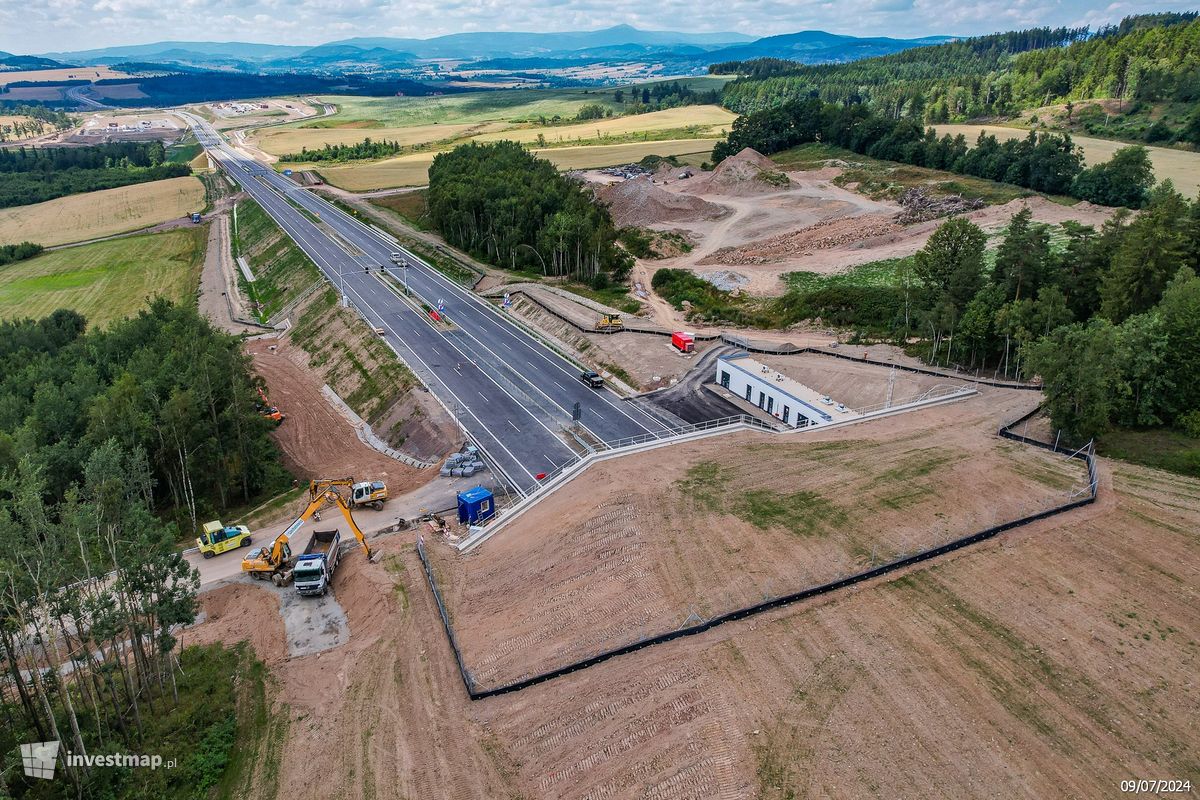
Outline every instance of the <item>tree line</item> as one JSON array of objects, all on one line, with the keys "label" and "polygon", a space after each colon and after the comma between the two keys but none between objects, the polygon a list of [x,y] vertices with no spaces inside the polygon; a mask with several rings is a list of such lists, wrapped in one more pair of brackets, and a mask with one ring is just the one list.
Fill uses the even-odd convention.
[{"label": "tree line", "polygon": [[1042,192],[1074,196],[1103,204],[1139,207],[1154,180],[1144,148],[1137,148],[1106,164],[1084,170],[1081,151],[1067,134],[1029,132],[1028,137],[1000,142],[993,135],[981,133],[972,148],[963,136],[941,136],[910,119],[893,119],[876,113],[862,103],[848,106],[824,102],[815,96],[736,118],[728,137],[713,148],[714,163],[749,147],[767,155],[802,144],[817,141],[876,158],[1000,181]]},{"label": "tree line", "polygon": [[99,330],[85,331],[86,321],[76,312],[61,310],[44,319],[0,322],[0,474],[12,473],[25,463],[43,479],[47,502],[59,503],[84,479],[83,467],[94,450],[112,439],[127,453],[143,453],[151,490],[145,499],[150,508],[190,530],[219,511],[248,501],[287,482],[269,434],[271,425],[255,412],[256,394],[248,360],[235,338],[215,331],[194,309],[176,306],[160,298],[138,316]]},{"label": "tree line", "polygon": [[122,142],[75,148],[17,148],[0,150],[0,209],[41,202],[63,196],[151,181],[191,175],[189,165],[168,162],[164,145],[160,142]]},{"label": "tree line", "polygon": [[632,265],[630,257],[616,244],[617,235],[607,210],[594,202],[578,183],[560,174],[551,162],[535,157],[516,142],[502,141],[487,144],[471,143],[435,156],[429,171],[429,186],[426,197],[429,219],[449,243],[497,266],[579,279],[600,287],[625,279]]},{"label": "tree line", "polygon": [[354,160],[364,160],[384,158],[404,152],[408,149],[397,141],[377,140],[367,137],[361,142],[350,144],[327,144],[320,148],[311,150],[305,146],[300,152],[283,156],[281,160],[297,162],[338,162]]},{"label": "tree line", "polygon": [[[264,420],[255,410],[255,391],[247,357],[237,339],[214,330],[194,309],[157,300],[140,316],[90,331],[80,314],[62,309],[42,319],[0,322],[0,665],[6,677],[0,683],[0,747],[6,755],[22,742],[59,740],[71,753],[156,752],[167,742],[193,754],[180,768],[138,776],[138,784],[158,786],[165,796],[208,791],[235,740],[231,702],[211,698],[211,691],[232,692],[229,653],[180,651],[176,629],[195,620],[198,577],[176,549],[181,531],[193,532],[198,522],[288,484]],[[60,782],[22,781],[20,769],[0,771],[0,794],[26,796],[36,785],[41,797],[139,797],[131,771],[74,766],[59,760]]]},{"label": "tree line", "polygon": [[988,268],[985,233],[967,219],[955,218],[940,226],[914,260],[918,314],[906,320],[905,330],[925,329],[927,359],[972,370],[990,368],[1010,378],[1042,378],[1053,423],[1068,434],[1086,440],[1112,426],[1200,426],[1200,386],[1193,377],[1200,354],[1200,200],[1189,202],[1168,181],[1153,189],[1144,210],[1135,217],[1122,210],[1098,230],[1072,222],[1062,224],[1065,243],[1055,247],[1049,226],[1033,223],[1028,208],[1014,216]]},{"label": "tree line", "polygon": [[4,245],[0,244],[0,266],[6,265],[31,258],[43,252],[44,249],[42,245],[26,241],[16,244]]},{"label": "tree line", "polygon": [[711,65],[710,71],[743,75],[725,87],[722,103],[735,112],[750,113],[814,94],[833,104],[868,104],[880,115],[935,123],[992,116],[1011,116],[1023,109],[1080,99],[1117,98],[1135,103],[1168,100],[1190,104],[1200,98],[1200,25],[1195,12],[1135,16],[1094,32],[1086,28],[1043,28],[972,38],[844,64],[806,66],[776,59]]},{"label": "tree line", "polygon": [[0,126],[0,142],[23,139],[44,134],[48,130],[64,130],[72,127],[75,123],[72,117],[64,112],[51,110],[43,106],[19,104],[0,103],[0,108],[8,115],[24,119],[18,119]]}]

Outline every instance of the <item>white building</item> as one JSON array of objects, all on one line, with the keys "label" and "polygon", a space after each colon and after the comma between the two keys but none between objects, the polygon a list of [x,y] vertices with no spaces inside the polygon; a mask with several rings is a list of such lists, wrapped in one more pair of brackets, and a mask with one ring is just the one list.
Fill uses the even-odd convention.
[{"label": "white building", "polygon": [[746,352],[720,356],[716,363],[716,380],[723,387],[761,409],[790,427],[804,427],[827,424],[858,415],[845,406],[751,358]]}]

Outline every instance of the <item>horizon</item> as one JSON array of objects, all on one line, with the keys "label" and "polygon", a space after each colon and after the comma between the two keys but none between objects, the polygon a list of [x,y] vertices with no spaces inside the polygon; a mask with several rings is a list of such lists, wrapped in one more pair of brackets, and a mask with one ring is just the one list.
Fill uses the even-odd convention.
[{"label": "horizon", "polygon": [[[397,17],[379,0],[332,0],[322,8],[297,7],[288,18],[279,18],[275,12],[276,0],[219,0],[210,3],[194,0],[168,6],[147,0],[98,0],[90,5],[80,0],[67,0],[53,5],[19,8],[6,1],[0,7],[0,50],[22,56],[153,45],[163,42],[239,43],[272,46],[312,47],[353,38],[437,39],[444,36],[475,33],[536,34],[590,33],[627,25],[640,31],[699,35],[727,33],[757,38],[811,31],[863,38],[917,39],[932,36],[966,37],[1026,28],[1067,26],[1095,28],[1134,14],[1195,10],[1195,3],[1114,3],[1094,8],[1080,2],[1068,2],[1049,9],[1016,5],[998,14],[970,2],[935,6],[928,0],[861,0],[835,9],[825,4],[786,5],[775,0],[756,4],[754,17],[738,16],[717,2],[684,9],[680,0],[665,4],[654,15],[594,13],[581,2],[560,6],[536,0],[508,8],[511,24],[490,25],[488,16],[465,4],[449,7],[428,5],[429,17],[460,20],[460,24],[426,28],[411,20],[422,18],[425,4],[405,13],[401,24],[386,24]],[[210,30],[244,30],[245,36],[180,36],[179,31],[197,29],[193,15],[214,8],[228,12],[211,18]],[[134,41],[123,37],[132,22],[147,33]],[[581,22],[599,18],[607,21],[586,26]],[[696,21],[691,27],[678,24],[684,18]],[[328,31],[326,36],[312,36],[314,30]]]}]

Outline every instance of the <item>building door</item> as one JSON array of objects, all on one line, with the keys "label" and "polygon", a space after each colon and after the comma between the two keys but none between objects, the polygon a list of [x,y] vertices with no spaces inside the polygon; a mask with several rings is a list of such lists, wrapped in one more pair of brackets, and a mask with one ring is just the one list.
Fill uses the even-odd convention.
[{"label": "building door", "polygon": [[745,397],[748,402],[752,402],[753,387],[747,384],[745,392]]},{"label": "building door", "polygon": [[774,397],[770,395],[767,399],[766,411],[769,413],[773,413],[774,401]]},{"label": "building door", "polygon": [[785,404],[782,411],[782,423],[788,424],[790,420],[790,407]]},{"label": "building door", "polygon": [[722,370],[721,372],[720,383],[722,387],[728,389],[730,384],[730,374],[726,371]]},{"label": "building door", "polygon": [[757,404],[760,409],[764,408],[765,400],[765,393],[760,390],[758,400],[758,404]]}]

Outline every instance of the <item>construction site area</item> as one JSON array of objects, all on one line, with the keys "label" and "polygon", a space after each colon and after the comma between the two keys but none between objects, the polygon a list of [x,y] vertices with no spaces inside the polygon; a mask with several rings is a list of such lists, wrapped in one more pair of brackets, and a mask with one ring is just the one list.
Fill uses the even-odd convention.
[{"label": "construction site area", "polygon": [[1102,464],[1096,503],[1007,533],[912,569],[619,657],[511,694],[470,701],[414,544],[422,536],[468,671],[480,687],[492,686],[822,581],[1061,503],[1089,479],[1080,461],[995,436],[998,427],[1036,408],[1036,392],[986,387],[967,400],[795,438],[741,433],[600,463],[464,558],[429,526],[369,538],[375,561],[348,551],[331,584],[343,615],[344,638],[313,653],[297,647],[289,603],[276,587],[234,582],[203,593],[204,622],[184,633],[185,642],[248,640],[278,679],[279,693],[258,753],[279,763],[276,779],[244,786],[245,797],[274,797],[313,785],[328,767],[326,741],[344,742],[335,757],[350,797],[372,797],[380,786],[407,797],[784,797],[788,793],[846,796],[992,796],[996,793],[1101,795],[1130,771],[1187,770],[1196,740],[1187,705],[1174,699],[1193,692],[1197,550],[1196,481],[1151,481],[1145,469]]},{"label": "construction site area", "polygon": [[[324,287],[300,292],[270,324],[250,317],[229,245],[227,223],[215,224],[201,282],[201,310],[218,326],[243,336],[286,467],[299,480],[292,491],[248,515],[248,526],[214,525],[187,557],[201,575],[200,618],[179,634],[183,644],[246,641],[269,671],[274,692],[248,754],[265,768],[234,789],[235,796],[265,799],[311,791],[336,770],[346,797],[682,798],[1104,796],[1129,775],[1195,774],[1196,619],[1200,482],[1096,458],[1092,449],[1062,447],[1043,413],[1039,387],[928,368],[894,345],[852,345],[821,324],[735,333],[696,323],[649,289],[654,270],[669,265],[733,280],[740,292],[777,294],[788,271],[829,271],[918,249],[938,223],[896,219],[906,207],[834,184],[839,167],[791,173],[750,151],[726,160],[714,173],[673,167],[607,181],[598,191],[620,224],[660,231],[689,246],[664,259],[638,261],[632,283],[641,311],[629,314],[547,282],[512,282],[487,272],[475,287],[528,336],[559,353],[676,429],[623,446],[592,442],[530,493],[512,493],[451,408],[427,389],[440,364],[417,376],[375,325]],[[1047,221],[1094,213],[1035,199],[1019,200]],[[979,225],[1001,227],[1013,211],[1010,204],[964,211]]]}]

